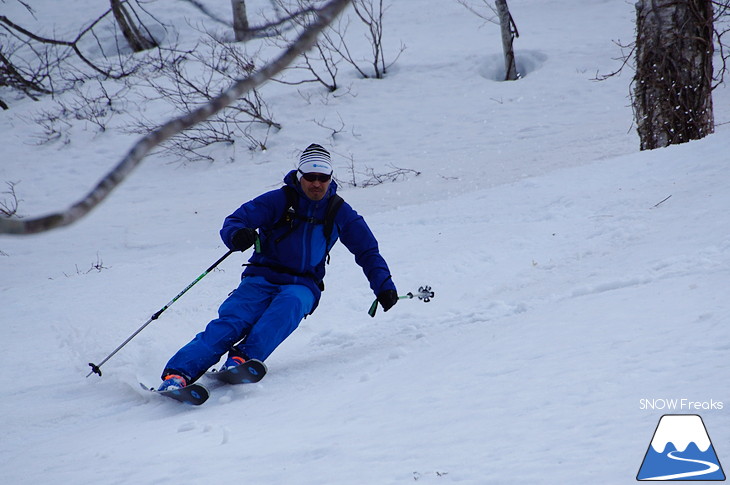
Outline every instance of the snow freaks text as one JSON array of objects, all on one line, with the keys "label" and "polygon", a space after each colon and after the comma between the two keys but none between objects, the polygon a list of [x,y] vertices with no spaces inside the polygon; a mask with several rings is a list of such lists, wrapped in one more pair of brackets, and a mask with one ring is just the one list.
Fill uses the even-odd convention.
[{"label": "snow freaks text", "polygon": [[720,410],[724,407],[723,401],[716,401],[712,399],[708,401],[697,401],[684,398],[675,398],[671,399],[661,398],[657,399],[643,398],[639,400],[639,406],[640,410],[657,410],[680,411]]}]

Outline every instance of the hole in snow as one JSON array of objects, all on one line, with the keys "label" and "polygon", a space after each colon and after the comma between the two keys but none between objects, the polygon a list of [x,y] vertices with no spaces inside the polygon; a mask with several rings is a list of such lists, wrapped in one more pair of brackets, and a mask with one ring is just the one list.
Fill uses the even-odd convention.
[{"label": "hole in snow", "polygon": [[[542,67],[547,59],[547,55],[539,51],[527,50],[518,50],[515,50],[515,60],[518,73],[523,78]],[[479,73],[484,77],[491,80],[500,82],[505,80],[505,63],[503,54],[493,54],[485,58],[479,69]]]}]

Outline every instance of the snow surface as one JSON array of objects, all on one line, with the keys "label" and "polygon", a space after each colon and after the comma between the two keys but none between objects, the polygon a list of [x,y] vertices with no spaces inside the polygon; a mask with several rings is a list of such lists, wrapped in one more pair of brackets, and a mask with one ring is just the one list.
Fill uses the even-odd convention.
[{"label": "snow surface", "polygon": [[[640,154],[629,102],[631,69],[602,83],[591,79],[620,68],[618,41],[631,42],[635,31],[632,1],[509,0],[520,34],[515,47],[525,78],[516,82],[497,82],[502,63],[499,30],[450,0],[392,1],[386,17],[386,45],[392,57],[401,41],[408,47],[385,80],[362,80],[343,65],[341,74],[348,96],[327,96],[320,87],[267,84],[261,91],[284,130],[270,136],[267,151],[252,153],[241,146],[215,148],[216,163],[181,163],[151,155],[96,211],[69,228],[27,237],[0,237],[0,301],[2,382],[0,464],[3,483],[115,484],[220,483],[268,484],[633,483],[661,414],[701,414],[721,462],[730,462],[727,374],[730,262],[728,87],[715,90],[716,135],[687,144]],[[139,389],[138,380],[155,386],[166,359],[214,317],[219,304],[238,281],[244,255],[230,257],[101,368],[105,375],[86,378],[89,362],[99,362],[225,251],[217,232],[224,217],[245,201],[275,186],[295,163],[298,151],[313,141],[329,147],[345,180],[351,156],[358,171],[388,172],[392,166],[420,170],[421,175],[364,189],[345,187],[340,192],[370,223],[402,294],[429,283],[437,293],[432,302],[404,301],[372,320],[366,313],[373,297],[359,268],[341,245],[333,251],[321,307],[268,359],[269,375],[260,384],[233,388],[209,383],[213,397],[200,408],[184,406]],[[0,182],[17,182],[21,213],[29,217],[71,205],[123,157],[137,138],[75,121],[67,138],[39,146],[32,114],[51,107],[51,100],[6,99],[13,108],[0,114]],[[3,13],[32,31],[67,38],[108,6],[102,2],[37,0],[35,20],[16,2],[3,2]],[[182,29],[202,19],[186,2],[148,4],[161,19]],[[699,408],[666,409],[671,398],[699,404]],[[165,122],[173,113],[149,107],[148,118]],[[334,137],[321,125],[338,127],[340,117],[346,128]]]}]

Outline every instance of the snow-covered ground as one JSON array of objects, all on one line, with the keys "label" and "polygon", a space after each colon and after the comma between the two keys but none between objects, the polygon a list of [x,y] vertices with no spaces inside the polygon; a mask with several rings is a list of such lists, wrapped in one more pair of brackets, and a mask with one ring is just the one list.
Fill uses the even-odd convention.
[{"label": "snow-covered ground", "polygon": [[[730,396],[726,390],[730,315],[730,200],[728,88],[715,90],[716,134],[699,141],[640,154],[628,99],[631,70],[600,83],[591,79],[619,68],[617,41],[633,38],[634,5],[620,1],[509,0],[520,34],[515,44],[524,79],[507,83],[494,80],[502,62],[498,26],[484,23],[456,2],[436,0],[393,1],[386,15],[386,46],[407,48],[385,80],[362,80],[342,67],[348,96],[327,96],[320,87],[267,84],[261,91],[284,130],[270,136],[267,151],[252,153],[241,147],[217,147],[215,163],[177,163],[152,155],[91,215],[70,227],[30,237],[0,237],[0,366],[2,373],[0,464],[4,483],[114,484],[217,483],[275,484],[536,483],[633,483],[661,414],[700,413],[720,461],[730,463]],[[219,303],[237,283],[245,255],[232,255],[101,368],[105,374],[86,378],[88,361],[97,363],[226,251],[217,234],[224,217],[245,201],[276,185],[311,141],[331,149],[339,176],[346,180],[350,158],[358,171],[387,172],[393,166],[421,171],[417,176],[368,188],[343,187],[340,192],[370,223],[402,294],[428,283],[437,294],[431,302],[406,301],[372,319],[366,313],[373,298],[363,275],[343,246],[334,250],[321,306],[268,360],[269,375],[258,385],[227,387],[208,382],[212,398],[202,407],[185,406],[141,390],[138,381],[155,386],[166,360],[214,317]],[[37,146],[32,114],[51,107],[51,100],[11,99],[11,109],[0,113],[0,182],[15,182],[24,216],[35,216],[73,203],[125,155],[136,138],[75,122],[66,141]],[[37,21],[11,0],[3,4],[4,14],[27,28],[62,37],[108,7],[86,0],[73,2],[36,2]],[[180,1],[173,10],[156,3],[149,5],[164,20],[181,26],[200,14]],[[679,399],[677,410],[645,408],[665,399]],[[341,124],[347,127],[333,138],[324,126]],[[161,110],[146,115],[162,122],[172,114]]]}]

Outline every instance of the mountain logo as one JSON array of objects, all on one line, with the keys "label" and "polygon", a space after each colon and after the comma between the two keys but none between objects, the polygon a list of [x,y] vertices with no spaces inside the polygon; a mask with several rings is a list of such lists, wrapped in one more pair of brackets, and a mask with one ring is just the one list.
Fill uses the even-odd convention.
[{"label": "mountain logo", "polygon": [[702,419],[699,415],[672,415],[668,414],[661,417],[648,448],[636,479],[642,481],[694,480],[699,481],[724,481],[726,477],[718,459]]}]

